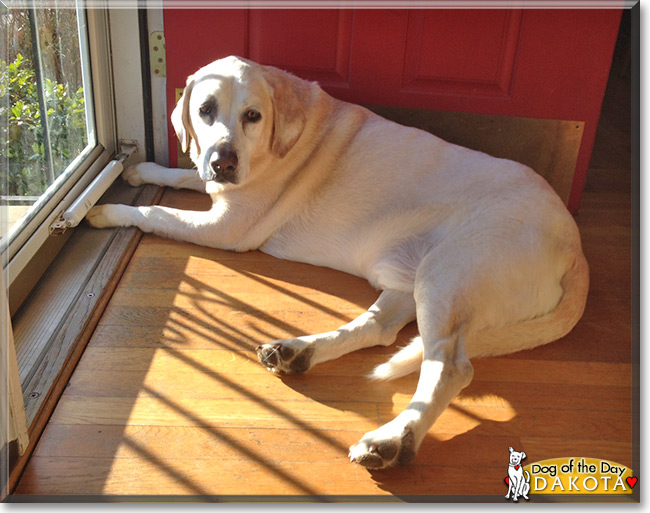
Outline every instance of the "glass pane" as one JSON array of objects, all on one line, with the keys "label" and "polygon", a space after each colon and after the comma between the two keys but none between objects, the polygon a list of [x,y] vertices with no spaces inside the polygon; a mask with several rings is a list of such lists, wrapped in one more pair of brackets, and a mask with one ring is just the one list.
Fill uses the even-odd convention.
[{"label": "glass pane", "polygon": [[74,163],[96,145],[89,79],[85,22],[82,11],[73,9],[11,9],[0,15],[0,31],[6,39],[0,61],[0,206],[5,215],[0,231],[0,236],[16,234],[29,220],[73,171]]}]

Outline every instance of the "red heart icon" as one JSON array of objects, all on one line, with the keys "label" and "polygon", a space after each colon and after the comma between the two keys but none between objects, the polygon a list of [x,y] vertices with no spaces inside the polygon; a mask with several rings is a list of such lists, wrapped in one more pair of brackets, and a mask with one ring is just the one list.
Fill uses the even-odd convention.
[{"label": "red heart icon", "polygon": [[630,477],[626,478],[626,482],[627,482],[631,489],[633,489],[636,484],[638,480],[638,478],[636,477]]},{"label": "red heart icon", "polygon": [[519,469],[519,465],[518,465],[514,467],[516,471],[517,470]]},{"label": "red heart icon", "polygon": [[509,478],[507,477],[505,477],[505,482],[508,486],[509,484]]}]

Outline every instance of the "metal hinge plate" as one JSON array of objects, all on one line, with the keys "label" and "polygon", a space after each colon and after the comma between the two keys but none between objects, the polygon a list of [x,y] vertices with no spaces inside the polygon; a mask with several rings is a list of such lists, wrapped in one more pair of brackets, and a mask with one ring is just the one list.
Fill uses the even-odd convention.
[{"label": "metal hinge plate", "polygon": [[155,31],[149,34],[149,49],[151,73],[157,77],[166,77],[166,63],[165,40],[164,33],[161,31]]}]

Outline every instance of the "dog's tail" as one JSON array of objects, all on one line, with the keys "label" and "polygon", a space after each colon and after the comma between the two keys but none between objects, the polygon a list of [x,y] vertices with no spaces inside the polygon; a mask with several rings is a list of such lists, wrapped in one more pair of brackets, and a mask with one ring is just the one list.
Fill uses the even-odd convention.
[{"label": "dog's tail", "polygon": [[549,312],[533,318],[497,327],[492,327],[476,332],[473,336],[480,339],[480,343],[473,346],[486,348],[484,353],[474,353],[472,357],[495,356],[505,353],[498,348],[506,348],[508,353],[530,349],[559,339],[568,334],[581,318],[585,308],[589,285],[589,270],[588,265],[583,255],[579,253],[561,278],[562,295],[557,305]]},{"label": "dog's tail", "polygon": [[421,336],[417,336],[412,339],[410,343],[393,355],[388,362],[379,365],[370,373],[369,378],[375,380],[389,380],[398,378],[419,370],[422,362],[423,348]]}]

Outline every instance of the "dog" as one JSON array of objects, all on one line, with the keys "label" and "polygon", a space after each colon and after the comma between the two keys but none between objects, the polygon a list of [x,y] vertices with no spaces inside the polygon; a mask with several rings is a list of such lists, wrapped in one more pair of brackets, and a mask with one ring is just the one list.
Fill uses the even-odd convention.
[{"label": "dog", "polygon": [[454,397],[473,380],[472,358],[510,353],[548,343],[566,335],[583,315],[588,289],[588,271],[577,226],[561,200],[544,179],[524,165],[454,145],[426,132],[392,123],[362,107],[334,99],[318,86],[271,66],[264,66],[235,56],[214,61],[191,76],[170,118],[184,152],[188,149],[197,169],[168,169],[149,162],[126,168],[122,177],[133,186],[149,183],[209,193],[213,203],[209,211],[193,212],[158,206],[98,205],[86,215],[93,227],[137,226],[142,231],[210,247],[240,252],[258,249],[277,258],[332,268],[365,278],[381,292],[369,310],[339,330],[266,343],[256,348],[259,361],[276,374],[295,374],[363,347],[392,344],[405,324],[417,320],[419,336],[371,373],[371,379],[389,380],[420,370],[417,388],[409,405],[393,420],[366,435],[349,449],[350,461],[372,469],[411,462],[428,430]]},{"label": "dog", "polygon": [[[509,455],[508,478],[508,492],[505,497],[506,499],[510,498],[511,492],[513,501],[517,503],[519,495],[525,499],[529,500],[528,494],[530,490],[530,475],[528,471],[524,471],[521,465],[522,460],[526,458],[526,453],[514,451],[513,447],[509,447],[510,457]],[[524,473],[526,477],[524,479]]]}]

